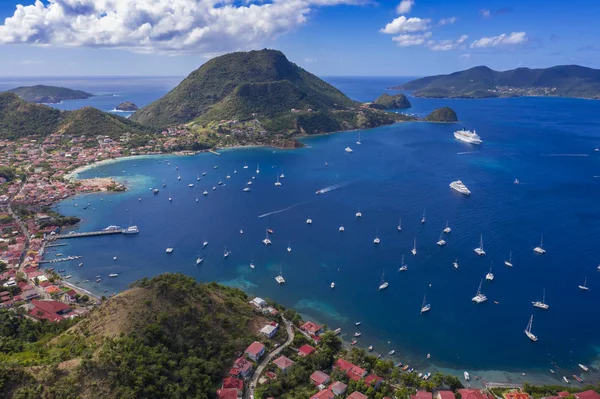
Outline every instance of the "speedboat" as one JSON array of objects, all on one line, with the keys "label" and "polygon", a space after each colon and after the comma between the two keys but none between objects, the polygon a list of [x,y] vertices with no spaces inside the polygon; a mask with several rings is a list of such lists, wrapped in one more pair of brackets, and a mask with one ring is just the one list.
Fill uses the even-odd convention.
[{"label": "speedboat", "polygon": [[172,253],[174,249],[172,247],[168,247],[166,250],[167,255],[168,254]]},{"label": "speedboat", "polygon": [[206,189],[203,193],[204,196],[207,196],[209,193]]},{"label": "speedboat", "polygon": [[205,240],[203,243],[202,249],[203,248],[205,248],[209,243],[209,242]]},{"label": "speedboat", "polygon": [[395,350],[390,350],[388,353],[389,356],[391,356],[395,354]]},{"label": "speedboat", "polygon": [[361,321],[357,321],[356,323],[355,321],[355,326],[359,326],[363,323]]},{"label": "speedboat", "polygon": [[359,337],[363,334],[360,332],[356,332],[352,335],[355,337]]},{"label": "speedboat", "polygon": [[116,273],[112,273],[107,276],[113,278],[118,277],[118,274]]},{"label": "speedboat", "polygon": [[373,244],[380,244],[381,241],[380,238],[376,237],[373,242],[375,243]]},{"label": "speedboat", "polygon": [[583,371],[588,372],[589,370],[590,369],[586,366],[582,364],[578,364],[578,365]]},{"label": "speedboat", "polygon": [[245,187],[243,190],[243,192],[248,192],[252,190],[248,187]]},{"label": "speedboat", "polygon": [[461,180],[459,180],[451,182],[449,186],[458,192],[464,195],[468,196],[472,193],[471,192]]}]

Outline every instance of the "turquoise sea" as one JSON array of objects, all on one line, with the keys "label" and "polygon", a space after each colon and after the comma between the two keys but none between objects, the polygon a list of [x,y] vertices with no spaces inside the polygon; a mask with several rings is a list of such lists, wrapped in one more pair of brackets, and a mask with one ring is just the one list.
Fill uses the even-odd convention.
[{"label": "turquoise sea", "polygon": [[[521,372],[540,381],[557,382],[562,375],[579,374],[578,363],[599,365],[600,321],[596,314],[600,301],[600,152],[593,151],[600,143],[599,101],[555,98],[456,100],[410,98],[413,108],[407,111],[421,116],[444,104],[456,109],[461,124],[404,123],[360,132],[347,132],[304,139],[305,149],[246,148],[184,157],[166,156],[128,159],[82,172],[80,177],[112,176],[130,185],[126,193],[82,195],[56,205],[62,213],[83,218],[78,231],[98,230],[110,225],[139,225],[141,232],[134,236],[110,236],[70,240],[58,250],[66,255],[83,255],[84,267],[63,263],[72,282],[90,280],[84,287],[102,296],[123,290],[131,281],[165,272],[183,272],[202,281],[216,281],[239,287],[251,294],[271,298],[333,328],[341,327],[347,341],[360,329],[359,346],[375,345],[377,354],[396,349],[395,358],[425,370],[466,370],[490,380],[522,381]],[[326,78],[357,101],[368,101],[407,78]],[[478,148],[455,140],[452,133],[463,125],[478,131],[485,143]],[[461,196],[447,185],[459,178],[473,191],[470,197]],[[481,280],[489,302],[478,305],[471,303]],[[435,245],[448,220],[452,230],[443,249]],[[537,343],[530,342],[523,332],[532,314]],[[548,311],[533,308],[531,301],[540,300],[545,288]],[[482,235],[487,257],[478,257],[473,251]],[[267,227],[273,229],[272,246],[262,245]],[[432,311],[422,315],[419,311],[425,294]],[[532,252],[543,236],[545,256]],[[281,270],[287,283],[280,287],[273,279]],[[383,271],[390,288],[378,291]],[[403,254],[409,270],[398,272]],[[273,184],[280,173],[286,174],[279,188]],[[503,265],[512,251],[513,268]],[[494,282],[484,281],[491,266]],[[409,252],[416,237],[418,255]],[[322,195],[315,195],[316,189],[332,188]],[[587,279],[588,292],[577,289]],[[167,246],[175,248],[171,256],[164,253]],[[100,284],[93,283],[97,274],[104,277]],[[153,195],[149,188],[158,187],[161,193]],[[251,192],[241,191],[251,180]],[[110,273],[119,273],[119,278],[105,278]],[[372,242],[376,235],[382,240],[378,246]],[[223,254],[226,248],[232,254],[225,260]],[[594,374],[586,373],[583,377],[590,381]],[[426,223],[419,222],[425,210]],[[402,232],[396,229],[402,217]],[[146,102],[156,99],[147,93]],[[459,270],[451,264],[457,258]],[[248,267],[253,259],[257,269]],[[198,256],[205,260],[197,267]],[[354,153],[343,151],[349,145]],[[354,217],[359,209],[363,218]]]}]

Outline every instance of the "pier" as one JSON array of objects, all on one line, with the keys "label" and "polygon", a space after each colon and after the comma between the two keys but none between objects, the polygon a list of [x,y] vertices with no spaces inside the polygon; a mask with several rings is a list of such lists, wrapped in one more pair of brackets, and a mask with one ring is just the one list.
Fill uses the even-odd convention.
[{"label": "pier", "polygon": [[46,248],[58,247],[68,245],[65,243],[55,243],[57,244],[47,245]]},{"label": "pier", "polygon": [[216,151],[212,150],[209,150],[209,152],[215,155],[220,156],[222,155]]},{"label": "pier", "polygon": [[65,239],[96,236],[115,234],[123,234],[125,230],[118,229],[116,230],[105,230],[88,232],[74,233],[65,234],[57,235],[55,239]]},{"label": "pier", "polygon": [[74,260],[82,258],[82,256],[68,256],[64,258],[51,259],[53,260],[40,261],[39,264],[50,264],[68,261]]}]

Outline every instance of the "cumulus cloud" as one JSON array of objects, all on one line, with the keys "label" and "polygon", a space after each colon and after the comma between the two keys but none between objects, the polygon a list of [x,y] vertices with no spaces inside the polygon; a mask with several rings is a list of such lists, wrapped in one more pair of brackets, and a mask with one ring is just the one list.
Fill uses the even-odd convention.
[{"label": "cumulus cloud", "polygon": [[455,23],[456,22],[458,18],[456,17],[451,17],[447,18],[443,18],[438,21],[437,25],[439,26],[450,25]]},{"label": "cumulus cloud", "polygon": [[398,14],[404,14],[409,13],[412,8],[414,5],[414,0],[402,0],[397,7],[396,10]]},{"label": "cumulus cloud", "polygon": [[510,34],[502,34],[498,36],[490,37],[484,37],[477,40],[470,44],[470,48],[488,48],[492,47],[516,45],[526,43],[528,39],[525,32],[513,32]]},{"label": "cumulus cloud", "polygon": [[490,18],[491,14],[491,11],[488,9],[480,9],[479,11],[480,15],[484,18]]},{"label": "cumulus cloud", "polygon": [[423,45],[426,41],[428,39],[432,36],[432,32],[426,32],[422,34],[403,34],[392,38],[393,41],[397,42],[397,45],[402,47],[413,46]]},{"label": "cumulus cloud", "polygon": [[172,53],[190,52],[205,53],[218,53],[255,46],[304,24],[312,11],[323,6],[367,4],[370,0],[272,0],[268,2],[261,0],[246,0],[242,2],[235,0],[48,0],[44,2],[36,0],[32,5],[18,5],[13,15],[5,19],[4,25],[0,25],[0,44],[21,44],[115,48],[145,53],[155,52]]},{"label": "cumulus cloud", "polygon": [[431,20],[429,19],[423,19],[416,17],[406,18],[405,16],[401,16],[388,23],[384,28],[379,31],[387,34],[410,33],[419,32],[424,31],[429,29]]},{"label": "cumulus cloud", "polygon": [[458,48],[463,48],[465,43],[468,38],[468,35],[462,35],[456,40],[442,40],[436,41],[432,40],[428,41],[427,46],[430,49],[436,51],[445,51],[454,50]]}]

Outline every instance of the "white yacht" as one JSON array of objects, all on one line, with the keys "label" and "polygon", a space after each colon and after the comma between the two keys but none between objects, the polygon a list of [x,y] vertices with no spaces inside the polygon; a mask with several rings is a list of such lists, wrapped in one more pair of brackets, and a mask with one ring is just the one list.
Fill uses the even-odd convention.
[{"label": "white yacht", "polygon": [[331,282],[330,287],[332,289],[336,288],[335,287],[335,282]]},{"label": "white yacht", "polygon": [[207,196],[209,193],[206,189],[203,193],[204,196]]},{"label": "white yacht", "polygon": [[172,199],[171,193],[168,198],[169,201],[171,202],[173,198]]},{"label": "white yacht", "polygon": [[482,141],[479,135],[477,135],[476,131],[465,130],[464,127],[463,129],[458,131],[454,132],[454,137],[459,140],[468,143],[472,144],[479,145],[483,142]]},{"label": "white yacht", "polygon": [[285,175],[283,171],[283,169],[282,167],[281,173],[279,177],[282,179],[286,178],[285,177]]},{"label": "white yacht", "polygon": [[178,178],[176,179],[181,180],[181,176],[178,175]]},{"label": "white yacht", "polygon": [[533,306],[544,310],[548,310],[549,306],[549,305],[545,303],[545,288],[543,291],[543,296],[542,301],[538,301],[532,302]]},{"label": "white yacht", "polygon": [[360,210],[358,210],[355,215],[356,217],[357,218],[361,218],[362,216],[362,212],[361,214]]},{"label": "white yacht", "polygon": [[189,183],[191,184],[187,184],[189,185],[187,186],[191,188],[195,186],[194,185],[193,183]]},{"label": "white yacht", "polygon": [[251,261],[250,265],[249,265],[251,269],[255,269],[255,263],[254,265],[253,261]]},{"label": "white yacht", "polygon": [[414,245],[412,250],[411,251],[414,256],[416,256],[417,252],[416,245],[416,237],[414,240]]},{"label": "white yacht", "polygon": [[240,228],[239,232],[240,234],[244,234],[244,232],[243,228]]},{"label": "white yacht", "polygon": [[348,153],[352,153],[353,151],[348,145],[345,149],[346,152]]},{"label": "white yacht", "polygon": [[248,165],[246,163],[243,167],[243,169],[248,169]]},{"label": "white yacht", "polygon": [[136,226],[129,226],[127,229],[123,230],[123,234],[135,234],[139,233],[139,228]]},{"label": "white yacht", "polygon": [[465,195],[468,196],[472,193],[471,192],[461,180],[458,180],[451,182],[449,186],[453,189],[460,193]]},{"label": "white yacht", "polygon": [[404,255],[402,255],[401,266],[398,271],[405,271],[409,268],[408,267],[404,262]]},{"label": "white yacht", "polygon": [[582,290],[587,291],[589,290],[589,287],[587,287],[587,277],[585,277],[584,282],[584,284],[583,285],[579,285],[578,288]]},{"label": "white yacht", "polygon": [[470,380],[470,376],[468,372],[466,370],[464,373],[464,378],[467,382],[468,381]]},{"label": "white yacht", "polygon": [[166,250],[167,255],[168,254],[171,254],[172,253],[174,249],[172,247],[168,247]]},{"label": "white yacht", "polygon": [[489,271],[486,275],[486,281],[492,281],[494,280],[494,276],[492,272],[492,267],[490,267]]},{"label": "white yacht", "polygon": [[540,245],[534,248],[533,251],[539,254],[545,254],[547,250],[543,249],[543,236],[542,234]]},{"label": "white yacht", "polygon": [[113,278],[118,277],[118,274],[116,273],[112,273],[107,276]]},{"label": "white yacht", "polygon": [[486,254],[483,247],[483,242],[482,235],[480,235],[480,243],[479,247],[475,248],[474,251],[477,255],[481,256],[485,256]]},{"label": "white yacht", "polygon": [[202,176],[204,176],[208,173],[204,171],[203,171],[202,174]]},{"label": "white yacht", "polygon": [[379,290],[383,290],[387,288],[388,288],[389,284],[384,279],[384,271],[382,271],[381,282],[380,280]]},{"label": "white yacht", "polygon": [[245,187],[243,190],[243,192],[250,192],[251,191],[250,187]]},{"label": "white yacht", "polygon": [[513,183],[518,185],[519,183],[520,185],[520,180],[517,178],[516,177]]},{"label": "white yacht", "polygon": [[578,365],[583,371],[588,372],[589,370],[590,369],[586,366],[582,364],[578,364]]},{"label": "white yacht", "polygon": [[291,253],[292,250],[291,245],[291,240],[288,244],[287,251],[289,253]]},{"label": "white yacht", "polygon": [[345,230],[344,226],[342,225],[341,225],[338,230],[340,231],[338,232],[344,232]]},{"label": "white yacht", "polygon": [[538,340],[538,337],[531,332],[533,317],[533,315],[532,314],[529,322],[524,332],[525,332],[525,335],[531,340],[535,342]]},{"label": "white yacht", "polygon": [[266,232],[266,236],[264,240],[261,241],[266,245],[267,245],[267,246],[272,244],[271,240],[269,239],[268,231]]},{"label": "white yacht", "polygon": [[117,256],[114,256],[113,259],[113,261],[116,261],[117,260]]},{"label": "white yacht", "polygon": [[397,227],[397,231],[402,231],[401,220],[401,218],[399,218],[399,223]]},{"label": "white yacht", "polygon": [[447,220],[446,226],[443,231],[444,233],[449,234],[452,230],[449,226],[449,220]]},{"label": "white yacht", "polygon": [[427,303],[426,302],[426,295],[425,295],[423,300],[421,310],[421,314],[427,312],[431,309],[431,305]]},{"label": "white yacht", "polygon": [[256,173],[259,174],[260,172],[259,165],[257,162],[257,166]]},{"label": "white yacht", "polygon": [[426,221],[425,213],[425,209],[424,209],[421,221],[421,224],[424,224]]},{"label": "white yacht", "polygon": [[203,262],[203,258],[199,257],[198,257],[196,261],[196,265],[198,265],[202,263]]},{"label": "white yacht", "polygon": [[373,239],[374,244],[380,244],[381,241],[379,237],[378,236],[377,232],[376,231],[376,236],[374,240]]},{"label": "white yacht", "polygon": [[209,243],[206,239],[205,241],[204,239],[202,248],[204,249]]},{"label": "white yacht", "polygon": [[231,251],[228,251],[225,245],[224,256],[223,254],[224,259],[228,258],[231,254]]},{"label": "white yacht", "polygon": [[443,233],[444,232],[440,233],[440,237],[437,243],[438,246],[442,247],[446,245],[446,241],[441,237],[443,237]]},{"label": "white yacht", "polygon": [[312,224],[312,220],[313,219],[309,218],[306,220],[306,224]]},{"label": "white yacht", "polygon": [[485,294],[481,293],[481,291],[482,281],[481,281],[478,289],[476,294],[477,295],[472,298],[472,302],[479,304],[487,301],[487,298]]},{"label": "white yacht", "polygon": [[458,261],[456,258],[455,261],[453,263],[453,267],[456,269],[460,268],[459,267]]},{"label": "white yacht", "polygon": [[231,177],[228,173],[228,175],[226,175],[226,179],[231,179]]},{"label": "white yacht", "polygon": [[358,139],[356,143],[357,145],[361,145],[360,132],[358,134]]},{"label": "white yacht", "polygon": [[509,267],[513,267],[512,260],[512,251],[510,251],[509,254],[509,259],[503,263],[505,264],[505,265]]},{"label": "white yacht", "polygon": [[282,270],[280,267],[280,271],[279,275],[275,277],[276,282],[281,285],[285,283],[285,280],[283,276],[282,275]]}]

